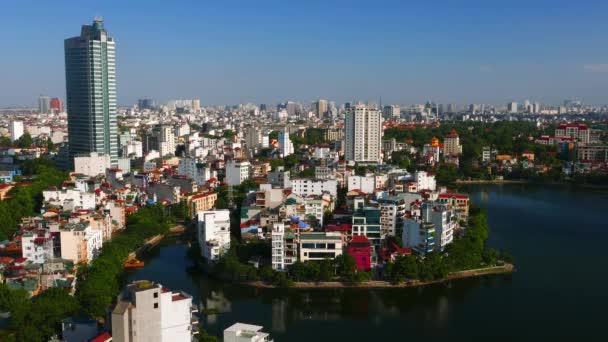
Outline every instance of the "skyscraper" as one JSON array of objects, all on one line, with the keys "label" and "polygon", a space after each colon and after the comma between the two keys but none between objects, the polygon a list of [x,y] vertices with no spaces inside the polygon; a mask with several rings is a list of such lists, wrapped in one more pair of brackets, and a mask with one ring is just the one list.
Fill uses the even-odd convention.
[{"label": "skyscraper", "polygon": [[38,99],[38,103],[39,113],[43,113],[46,114],[50,112],[50,102],[51,100],[49,96],[40,95]]},{"label": "skyscraper", "polygon": [[327,114],[328,110],[328,102],[322,98],[315,103],[315,111],[318,118],[322,118]]},{"label": "skyscraper", "polygon": [[93,152],[109,154],[113,166],[117,165],[118,153],[115,66],[115,43],[104,28],[103,19],[96,18],[91,25],[83,25],[80,36],[66,39],[64,43],[65,53],[66,79],[66,99],[68,118],[69,155],[71,162],[75,155]]},{"label": "skyscraper", "polygon": [[381,160],[382,119],[380,110],[369,108],[363,105],[358,105],[346,114],[345,131],[345,160],[366,163],[379,163]]}]

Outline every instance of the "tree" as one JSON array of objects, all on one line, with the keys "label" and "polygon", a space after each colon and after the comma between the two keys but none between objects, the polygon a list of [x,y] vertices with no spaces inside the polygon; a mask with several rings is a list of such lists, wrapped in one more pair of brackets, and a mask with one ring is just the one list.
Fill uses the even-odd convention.
[{"label": "tree", "polygon": [[32,146],[33,142],[33,140],[30,134],[26,132],[17,140],[17,146],[21,148],[29,148]]}]

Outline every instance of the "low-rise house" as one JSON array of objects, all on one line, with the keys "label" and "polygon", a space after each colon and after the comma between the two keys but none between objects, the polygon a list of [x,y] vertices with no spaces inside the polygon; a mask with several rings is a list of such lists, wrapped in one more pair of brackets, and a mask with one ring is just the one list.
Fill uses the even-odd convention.
[{"label": "low-rise house", "polygon": [[332,232],[315,232],[313,233],[304,233],[300,234],[299,249],[299,260],[303,262],[316,260],[317,261],[328,259],[335,259],[337,256],[342,255],[342,237],[340,233]]},{"label": "low-rise house", "polygon": [[358,271],[367,271],[371,269],[372,249],[371,243],[367,237],[363,236],[354,236],[348,245],[347,250],[349,255],[350,255],[355,259],[356,265]]}]

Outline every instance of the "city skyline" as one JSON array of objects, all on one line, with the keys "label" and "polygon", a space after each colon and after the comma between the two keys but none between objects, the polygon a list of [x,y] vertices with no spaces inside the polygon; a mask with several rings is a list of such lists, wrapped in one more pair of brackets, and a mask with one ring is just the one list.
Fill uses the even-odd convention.
[{"label": "city skyline", "polygon": [[[285,4],[280,2],[219,4],[180,3],[176,4],[119,4],[111,1],[104,4],[85,4],[73,7],[69,3],[29,5],[25,3],[14,4],[0,14],[0,32],[6,51],[0,71],[4,80],[0,87],[0,107],[34,104],[40,94],[65,98],[62,40],[73,32],[73,27],[91,21],[96,14],[102,16],[118,42],[118,104],[131,104],[146,96],[162,101],[174,98],[200,98],[203,105],[246,103],[275,103],[293,99],[308,103],[323,98],[340,103],[355,99],[376,101],[381,97],[384,103],[421,103],[431,100],[441,103],[484,103],[504,105],[511,100],[556,104],[567,98],[576,98],[591,104],[605,104],[604,95],[608,89],[608,48],[602,43],[608,26],[600,17],[608,5],[595,2],[538,1],[533,4],[518,1],[502,4],[468,1],[457,6],[448,4],[417,5],[386,2],[381,6],[356,2]],[[46,27],[41,35],[40,26]]]}]

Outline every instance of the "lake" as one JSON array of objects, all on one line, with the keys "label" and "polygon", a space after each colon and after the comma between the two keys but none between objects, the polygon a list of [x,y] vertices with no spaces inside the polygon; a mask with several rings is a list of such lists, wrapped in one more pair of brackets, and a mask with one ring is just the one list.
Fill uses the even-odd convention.
[{"label": "lake", "polygon": [[606,340],[608,297],[606,289],[608,282],[608,222],[604,216],[608,211],[608,193],[554,186],[524,185],[505,185],[501,186],[473,186],[465,188],[474,202],[487,210],[490,229],[489,245],[510,251],[514,258],[517,270],[514,274],[462,280],[422,288],[366,290],[362,289],[310,290],[296,290],[256,289],[219,283],[201,275],[190,275],[185,269],[192,264],[186,256],[187,246],[178,243],[164,244],[154,250],[145,267],[130,274],[129,280],[146,279],[158,282],[174,290],[182,290],[194,296],[194,303],[219,310],[219,314],[201,318],[207,331],[220,337],[225,328],[237,321],[260,325],[278,341],[357,341],[422,340],[429,341],[514,340]]}]

